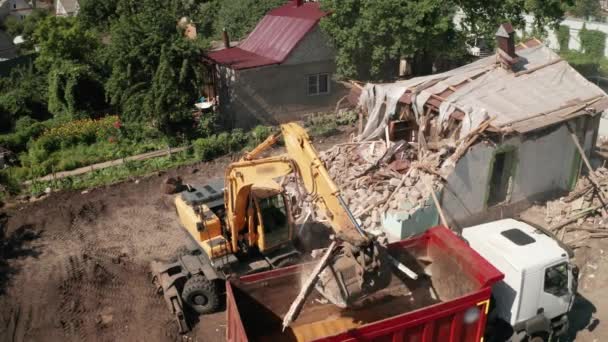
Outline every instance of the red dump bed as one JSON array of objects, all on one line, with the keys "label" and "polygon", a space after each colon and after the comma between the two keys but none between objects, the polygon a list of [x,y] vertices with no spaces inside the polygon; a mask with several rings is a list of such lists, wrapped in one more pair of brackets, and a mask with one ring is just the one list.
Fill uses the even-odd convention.
[{"label": "red dump bed", "polygon": [[420,236],[391,244],[388,249],[392,255],[420,275],[419,280],[412,280],[395,271],[391,285],[371,300],[362,301],[356,308],[340,309],[322,300],[315,291],[307,300],[299,317],[290,328],[282,333],[281,324],[284,316],[313,265],[307,264],[251,275],[226,283],[227,297],[227,340],[232,342],[257,341],[408,341],[480,341],[483,336],[491,291],[491,286],[503,278],[502,274],[448,229],[443,227],[435,227]]}]

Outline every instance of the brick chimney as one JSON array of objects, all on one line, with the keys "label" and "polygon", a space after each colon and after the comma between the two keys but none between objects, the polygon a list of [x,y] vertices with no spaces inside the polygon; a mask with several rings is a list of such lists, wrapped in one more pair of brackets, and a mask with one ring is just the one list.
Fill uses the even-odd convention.
[{"label": "brick chimney", "polygon": [[497,53],[500,63],[507,69],[511,69],[512,65],[516,63],[518,58],[515,52],[515,31],[510,23],[503,23],[501,25],[496,33]]},{"label": "brick chimney", "polygon": [[230,48],[230,41],[228,33],[226,29],[227,28],[223,28],[222,33],[224,46],[226,49]]},{"label": "brick chimney", "polygon": [[304,4],[304,0],[293,0],[295,6],[298,7],[302,6]]}]

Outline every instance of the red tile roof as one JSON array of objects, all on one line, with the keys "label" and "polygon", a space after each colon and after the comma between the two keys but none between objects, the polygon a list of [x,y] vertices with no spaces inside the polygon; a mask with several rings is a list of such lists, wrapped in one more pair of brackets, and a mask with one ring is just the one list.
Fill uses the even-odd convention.
[{"label": "red tile roof", "polygon": [[269,12],[258,24],[245,40],[236,47],[211,52],[207,56],[218,64],[226,65],[237,70],[282,63],[305,36],[313,29],[320,19],[328,14],[320,9],[319,3],[313,2],[305,3],[301,6],[297,7],[294,2],[290,1],[288,3]]}]

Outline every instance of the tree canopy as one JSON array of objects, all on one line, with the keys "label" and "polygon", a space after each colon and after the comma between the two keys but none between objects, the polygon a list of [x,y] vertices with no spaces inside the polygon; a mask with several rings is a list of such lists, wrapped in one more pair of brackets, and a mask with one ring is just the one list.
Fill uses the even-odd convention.
[{"label": "tree canopy", "polygon": [[376,1],[354,0],[324,0],[323,5],[324,10],[332,11],[332,15],[323,20],[321,24],[323,28],[333,40],[337,48],[337,59],[338,71],[342,76],[366,79],[387,79],[396,72],[399,59],[406,57],[418,61],[419,68],[414,72],[430,72],[428,61],[444,53],[458,50],[458,36],[453,23],[454,7],[447,5],[445,0],[424,0],[420,1],[398,0]]},{"label": "tree canopy", "polygon": [[[500,23],[508,21],[519,27],[525,25],[523,17],[525,13],[533,14],[535,18],[534,28],[540,33],[546,25],[556,25],[564,15],[563,1],[557,0],[395,0],[376,1],[355,0],[322,0],[323,9],[333,12],[320,23],[337,48],[337,61],[339,74],[344,77],[379,80],[386,79],[395,75],[399,59],[407,57],[413,64],[414,74],[423,74],[430,73],[434,62],[445,57],[454,58],[464,55],[464,39],[470,36],[486,38],[491,42]],[[463,31],[457,31],[454,26],[454,16],[459,7],[463,13],[461,22]]]},{"label": "tree canopy", "polygon": [[568,9],[570,13],[576,16],[581,17],[587,19],[590,17],[599,17],[601,14],[601,9],[600,2],[596,0],[574,0],[574,3]]}]

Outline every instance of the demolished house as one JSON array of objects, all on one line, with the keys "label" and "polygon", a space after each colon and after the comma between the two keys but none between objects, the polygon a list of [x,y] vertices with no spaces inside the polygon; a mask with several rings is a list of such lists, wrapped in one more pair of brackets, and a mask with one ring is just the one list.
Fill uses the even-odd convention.
[{"label": "demolished house", "polygon": [[307,114],[332,110],[338,100],[348,93],[346,88],[332,77],[336,70],[335,57],[335,49],[328,38],[319,27],[319,21],[329,13],[322,11],[318,2],[306,2],[302,0],[292,0],[279,7],[268,12],[249,35],[236,46],[230,46],[231,41],[225,32],[224,39],[224,48],[209,52],[204,59],[208,77],[204,90],[206,97],[217,100],[222,117],[230,124],[239,127],[251,126],[258,123],[273,124],[302,120]]},{"label": "demolished house", "polygon": [[381,227],[394,240],[418,233],[442,219],[454,227],[461,227],[481,222],[515,215],[533,202],[573,189],[581,171],[582,159],[574,142],[574,135],[589,156],[596,141],[601,113],[608,107],[608,96],[599,88],[588,81],[555,53],[536,39],[515,46],[513,28],[505,23],[497,33],[498,53],[448,72],[386,84],[368,84],[353,90],[367,122],[356,142],[336,146],[323,154],[328,169],[340,187],[354,214],[366,228],[373,231]]}]

